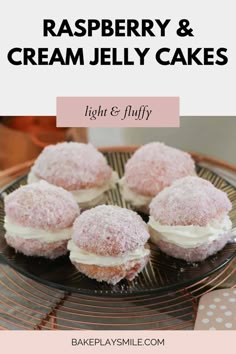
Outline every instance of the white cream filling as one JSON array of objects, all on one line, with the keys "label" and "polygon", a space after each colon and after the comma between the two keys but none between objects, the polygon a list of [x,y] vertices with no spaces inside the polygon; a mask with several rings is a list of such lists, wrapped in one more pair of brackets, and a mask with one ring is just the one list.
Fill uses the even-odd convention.
[{"label": "white cream filling", "polygon": [[[115,185],[118,181],[118,176],[117,172],[113,171],[111,177],[108,182],[107,182],[102,186],[94,188],[84,189],[80,189],[72,191],[69,191],[73,196],[77,202],[78,203],[86,203],[98,198],[100,196],[107,190],[115,188]],[[39,182],[40,180],[31,170],[28,176],[28,184]]]},{"label": "white cream filling", "polygon": [[153,219],[151,216],[149,220],[149,225],[155,232],[150,234],[154,242],[160,240],[172,243],[178,246],[185,248],[191,248],[196,247],[202,244],[207,242],[211,242],[217,239],[221,235],[228,232],[232,229],[232,223],[228,215],[227,215],[220,219],[215,219],[210,223],[205,226],[198,226],[194,225],[184,226],[179,225],[175,226],[163,225]]},{"label": "white cream filling", "polygon": [[71,238],[72,228],[67,228],[50,231],[49,230],[37,229],[28,227],[24,227],[20,225],[13,223],[6,217],[5,216],[4,223],[4,227],[6,231],[9,236],[16,236],[24,239],[28,239],[37,240],[48,243],[52,243],[57,241],[61,241],[68,240]]},{"label": "white cream filling", "polygon": [[36,176],[31,169],[30,171],[27,178],[27,183],[30,184],[39,182],[41,179]]},{"label": "white cream filling", "polygon": [[70,258],[72,262],[75,261],[75,262],[84,264],[102,266],[100,267],[109,266],[118,266],[129,261],[136,260],[144,257],[150,254],[150,250],[143,247],[137,249],[131,252],[127,252],[124,254],[126,255],[113,257],[114,256],[102,256],[87,252],[76,246],[72,239],[68,243],[68,249],[70,252]]},{"label": "white cream filling", "polygon": [[131,190],[128,186],[126,182],[125,177],[123,177],[119,180],[119,184],[121,188],[122,194],[125,200],[132,203],[134,205],[132,206],[139,207],[149,205],[152,199],[152,197],[141,195]]}]

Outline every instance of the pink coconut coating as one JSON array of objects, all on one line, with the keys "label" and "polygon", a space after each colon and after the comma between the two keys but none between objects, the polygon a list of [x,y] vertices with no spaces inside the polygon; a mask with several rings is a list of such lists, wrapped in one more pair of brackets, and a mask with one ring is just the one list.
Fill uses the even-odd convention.
[{"label": "pink coconut coating", "polygon": [[158,222],[165,225],[191,225],[206,226],[211,220],[216,218],[221,219],[222,215],[226,215],[231,209],[232,205],[226,193],[218,189],[210,182],[199,177],[188,176],[174,182],[171,186],[165,189],[156,196],[152,201],[150,205],[150,215]]},{"label": "pink coconut coating", "polygon": [[119,266],[107,267],[102,267],[94,265],[89,265],[73,262],[74,266],[82,273],[86,275],[90,278],[94,279],[100,282],[104,281],[110,284],[115,285],[121,280],[125,278],[131,281],[141,272],[148,262],[149,256],[144,257],[137,260],[129,261]]},{"label": "pink coconut coating", "polygon": [[20,252],[28,256],[38,256],[45,257],[50,259],[54,259],[67,253],[67,240],[58,241],[51,243],[47,243],[37,240],[29,239],[25,239],[21,237],[15,236],[11,236],[7,234],[5,236],[7,244],[14,248],[17,252]]},{"label": "pink coconut coating", "polygon": [[36,160],[32,170],[36,177],[45,180],[50,183],[64,188],[67,190],[72,191],[76,190],[96,187],[104,185],[111,177],[112,173],[111,167],[109,167],[105,158],[97,149],[90,144],[86,144],[73,142],[65,142],[45,147],[43,151]]},{"label": "pink coconut coating", "polygon": [[143,247],[149,238],[148,227],[139,215],[134,211],[116,206],[106,205],[101,205],[86,211],[82,213],[80,217],[77,218],[73,226],[72,238],[74,242],[78,247],[91,253],[104,256],[118,256],[134,250],[138,248]]},{"label": "pink coconut coating", "polygon": [[128,161],[125,167],[125,181],[130,189],[139,194],[152,197],[156,196],[163,188],[172,184],[172,182],[179,178],[189,175],[195,175],[195,166],[194,162],[189,154],[180,150],[165,145],[162,143],[154,142],[145,145],[138,149]]},{"label": "pink coconut coating", "polygon": [[233,238],[232,233],[226,233],[220,236],[215,240],[211,242],[207,242],[197,247],[193,248],[183,248],[172,243],[160,240],[154,243],[165,253],[173,257],[186,260],[188,262],[196,262],[205,260],[208,257],[215,254],[223,248],[226,244],[228,242]]},{"label": "pink coconut coating", "polygon": [[9,220],[15,224],[18,224],[25,227],[47,230],[56,230],[71,227],[75,219],[80,213],[78,205],[70,193],[63,189],[52,185],[44,181],[40,181],[40,182],[21,187],[5,197],[5,213]]}]

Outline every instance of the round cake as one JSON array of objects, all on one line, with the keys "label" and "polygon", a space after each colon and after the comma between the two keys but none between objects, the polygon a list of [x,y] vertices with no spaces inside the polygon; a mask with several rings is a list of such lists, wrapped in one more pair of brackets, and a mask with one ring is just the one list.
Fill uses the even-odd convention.
[{"label": "round cake", "polygon": [[86,144],[73,142],[65,142],[54,145],[47,146],[37,158],[28,176],[28,183],[38,182],[40,180],[44,180],[52,184],[63,188],[71,193],[82,209],[86,209],[96,205],[102,202],[104,194],[104,192],[114,187],[118,179],[117,173],[112,171],[102,153],[90,144]]},{"label": "round cake", "polygon": [[148,213],[149,209],[148,208],[151,201],[156,195],[166,187],[171,185],[177,179],[190,175],[195,175],[195,165],[193,160],[189,154],[174,148],[170,147],[158,142],[154,142],[145,145],[138,149],[126,163],[124,177],[119,181],[121,188],[122,194],[125,200],[131,202],[134,207],[138,210]]},{"label": "round cake", "polygon": [[21,187],[5,197],[5,214],[4,227],[6,231],[5,237],[7,244],[14,248],[18,252],[20,252],[28,256],[40,256],[52,259],[56,258],[67,253],[67,244],[71,236],[73,222],[80,213],[78,205],[70,193],[59,187],[54,186],[42,180],[41,182]]},{"label": "round cake", "polygon": [[232,224],[228,214],[232,207],[231,203],[226,193],[218,189],[210,182],[198,177],[188,176],[174,182],[171,186],[166,188],[153,199],[150,205],[150,215],[149,224],[152,241],[157,244],[162,251],[171,256],[191,262],[201,261],[221,250],[232,237]]},{"label": "round cake", "polygon": [[146,244],[149,237],[148,228],[142,219],[136,212],[116,206],[101,205],[83,212],[76,220],[73,227],[72,240],[67,244],[70,251],[70,259],[77,269],[89,277],[98,281],[104,281],[113,285],[125,278],[131,281],[143,269],[148,261],[150,252]]}]

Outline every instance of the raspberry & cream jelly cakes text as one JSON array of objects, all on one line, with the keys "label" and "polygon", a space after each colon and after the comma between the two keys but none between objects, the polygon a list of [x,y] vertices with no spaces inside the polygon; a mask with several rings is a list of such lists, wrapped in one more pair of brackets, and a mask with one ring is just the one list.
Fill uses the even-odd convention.
[{"label": "raspberry & cream jelly cakes text", "polygon": [[201,261],[221,250],[232,237],[232,223],[228,215],[232,207],[231,203],[226,193],[218,189],[210,182],[199,177],[188,176],[178,180],[158,194],[152,201],[150,205],[150,217],[149,222],[151,237],[152,241],[157,244],[162,251],[171,256],[191,262]]},{"label": "raspberry & cream jelly cakes text", "polygon": [[73,142],[66,142],[53,145],[47,146],[37,158],[28,176],[28,183],[38,182],[40,180],[44,180],[54,185],[59,186],[70,192],[74,197],[82,209],[86,209],[94,206],[100,203],[103,199],[104,192],[114,187],[118,179],[117,173],[111,169],[102,153],[99,152],[95,147],[90,144],[86,144]]},{"label": "raspberry & cream jelly cakes text", "polygon": [[70,259],[77,269],[89,277],[98,281],[104,281],[113,285],[125,278],[131,281],[143,269],[148,261],[150,252],[146,244],[149,237],[148,228],[140,216],[134,211],[116,206],[101,205],[83,212],[76,220],[73,227],[72,240],[67,244],[70,251]]},{"label": "raspberry & cream jelly cakes text", "polygon": [[56,258],[67,253],[67,243],[71,236],[73,222],[80,213],[78,205],[70,193],[59,187],[54,186],[42,180],[41,182],[21,187],[5,197],[5,215],[4,227],[6,231],[5,237],[8,244],[16,250],[28,256],[41,256],[52,259]]}]

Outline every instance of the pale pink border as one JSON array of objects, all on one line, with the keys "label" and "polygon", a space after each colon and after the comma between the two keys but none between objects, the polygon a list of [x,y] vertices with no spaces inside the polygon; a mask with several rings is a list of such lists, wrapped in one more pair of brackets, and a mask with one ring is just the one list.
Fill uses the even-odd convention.
[{"label": "pale pink border", "polygon": [[[235,346],[235,331],[0,331],[0,343],[1,353],[5,354],[40,354],[44,353],[69,354],[75,353],[98,354],[102,353],[115,354],[120,353],[127,354],[148,353],[155,354],[159,353],[172,354],[176,353],[185,354],[193,354],[206,353],[221,354],[226,352],[233,353]],[[139,338],[145,339],[146,338],[164,339],[165,346],[145,346],[141,347],[135,346],[92,346],[71,346],[72,338],[82,339],[95,338],[100,338],[105,341],[108,338],[132,338],[136,340]]]}]

